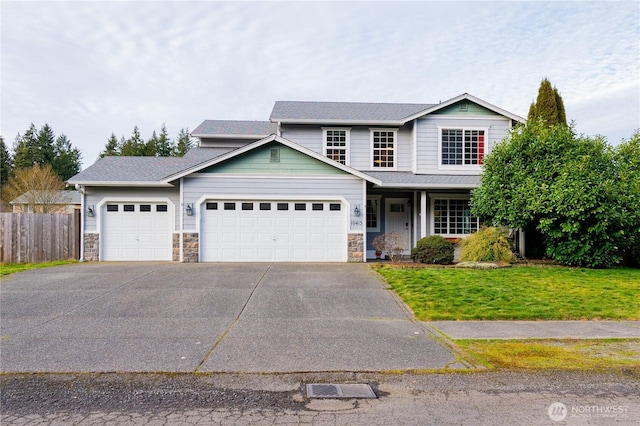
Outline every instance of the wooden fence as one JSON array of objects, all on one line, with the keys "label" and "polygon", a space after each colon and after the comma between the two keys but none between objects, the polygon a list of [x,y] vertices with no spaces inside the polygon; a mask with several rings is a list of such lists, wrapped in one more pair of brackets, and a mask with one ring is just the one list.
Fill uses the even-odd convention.
[{"label": "wooden fence", "polygon": [[80,243],[80,227],[79,212],[72,214],[26,213],[0,213],[0,263],[34,263],[58,260],[79,259]]}]

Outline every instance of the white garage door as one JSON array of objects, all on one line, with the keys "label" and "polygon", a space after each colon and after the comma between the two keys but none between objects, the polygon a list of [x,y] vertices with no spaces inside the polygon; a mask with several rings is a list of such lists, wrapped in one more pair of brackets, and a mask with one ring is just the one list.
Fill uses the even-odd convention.
[{"label": "white garage door", "polygon": [[238,201],[212,200],[202,205],[201,240],[201,261],[206,262],[224,261],[245,262],[277,262],[298,261],[302,262],[347,261],[346,209],[340,202],[300,201]]},{"label": "white garage door", "polygon": [[101,260],[110,261],[139,261],[172,260],[172,238],[171,215],[167,203],[110,203],[102,206],[101,249]]}]

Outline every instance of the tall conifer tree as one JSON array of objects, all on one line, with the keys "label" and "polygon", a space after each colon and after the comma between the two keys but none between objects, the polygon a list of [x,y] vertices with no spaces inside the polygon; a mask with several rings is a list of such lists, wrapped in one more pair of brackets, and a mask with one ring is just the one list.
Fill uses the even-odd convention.
[{"label": "tall conifer tree", "polygon": [[535,103],[532,103],[529,110],[528,121],[532,122],[539,120],[543,121],[547,126],[562,125],[566,125],[566,117],[563,100],[557,89],[552,86],[549,80],[546,78],[542,80]]}]

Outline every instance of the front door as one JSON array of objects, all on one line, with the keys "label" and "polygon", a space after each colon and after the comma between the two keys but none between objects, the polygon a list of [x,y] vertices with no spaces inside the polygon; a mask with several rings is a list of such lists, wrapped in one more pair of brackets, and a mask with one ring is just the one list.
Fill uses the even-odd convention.
[{"label": "front door", "polygon": [[409,256],[411,244],[410,233],[410,221],[411,215],[408,198],[387,198],[385,201],[386,210],[385,229],[385,233],[394,232],[401,234],[404,248],[403,255]]}]

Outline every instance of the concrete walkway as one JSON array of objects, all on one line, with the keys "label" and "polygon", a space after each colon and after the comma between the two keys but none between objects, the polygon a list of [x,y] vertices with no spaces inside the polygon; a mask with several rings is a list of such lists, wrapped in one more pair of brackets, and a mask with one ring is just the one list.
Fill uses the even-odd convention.
[{"label": "concrete walkway", "polygon": [[450,339],[532,339],[555,338],[592,339],[613,338],[640,338],[640,321],[434,321],[427,324]]}]

